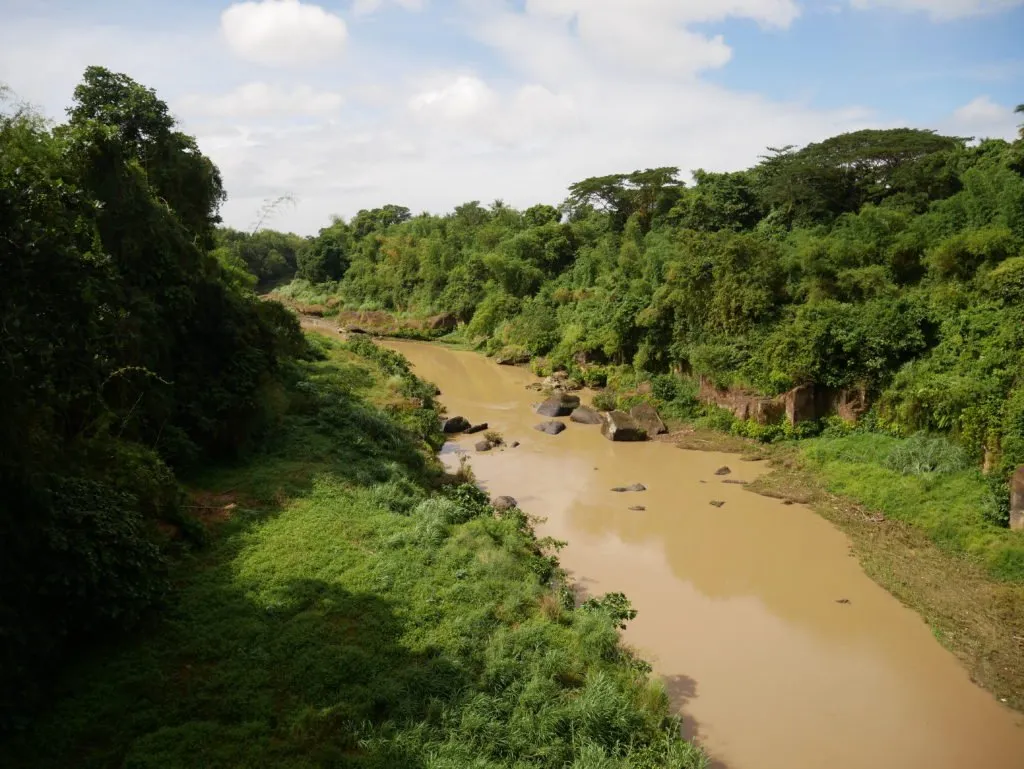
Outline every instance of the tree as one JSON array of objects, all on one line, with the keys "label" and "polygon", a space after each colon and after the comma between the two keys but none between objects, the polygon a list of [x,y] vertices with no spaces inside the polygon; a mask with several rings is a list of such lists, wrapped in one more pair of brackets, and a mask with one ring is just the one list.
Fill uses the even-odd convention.
[{"label": "tree", "polygon": [[618,174],[585,179],[572,185],[569,190],[569,195],[562,208],[574,219],[589,208],[607,213],[612,217],[614,229],[621,231],[630,217],[636,214],[645,233],[649,228],[656,213],[671,207],[683,186],[678,179],[679,168],[664,167],[623,174]]}]

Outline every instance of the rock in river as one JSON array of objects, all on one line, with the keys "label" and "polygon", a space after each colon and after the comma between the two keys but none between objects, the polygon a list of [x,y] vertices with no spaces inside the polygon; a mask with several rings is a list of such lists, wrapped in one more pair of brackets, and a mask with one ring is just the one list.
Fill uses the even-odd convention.
[{"label": "rock in river", "polygon": [[493,448],[493,444],[487,440],[476,442],[475,447],[476,452],[485,452],[489,451]]},{"label": "rock in river", "polygon": [[725,503],[724,501],[719,501],[715,500],[717,501],[712,501],[711,500],[710,505],[718,508],[724,507]]},{"label": "rock in river", "polygon": [[627,492],[642,492],[647,490],[646,486],[642,484],[637,483],[629,486],[623,487],[616,487],[611,490],[614,492],[624,493]]},{"label": "rock in river", "polygon": [[580,406],[580,402],[579,397],[562,394],[549,398],[540,404],[537,408],[537,413],[542,416],[553,417],[562,417],[569,416],[574,410]]},{"label": "rock in river", "polygon": [[668,432],[667,428],[654,407],[646,403],[642,403],[633,407],[630,411],[630,416],[640,427],[644,429],[648,436],[660,435]]},{"label": "rock in river", "polygon": [[620,411],[612,411],[604,415],[604,423],[602,427],[602,434],[611,441],[632,442],[647,440],[647,436],[643,429],[639,427],[629,415]]},{"label": "rock in river", "polygon": [[499,496],[494,499],[491,504],[496,511],[503,512],[518,506],[517,500],[510,496]]},{"label": "rock in river", "polygon": [[534,426],[536,430],[543,432],[549,435],[557,435],[564,431],[566,428],[565,424],[555,421],[550,421]]},{"label": "rock in river", "polygon": [[461,416],[456,416],[444,420],[442,423],[442,432],[445,434],[452,434],[464,432],[471,427],[468,420]]},{"label": "rock in river", "polygon": [[482,432],[488,429],[489,427],[488,423],[481,423],[483,424],[474,425],[462,431],[467,434],[474,434]]},{"label": "rock in river", "polygon": [[717,476],[723,476],[730,475],[732,471],[728,466],[724,466],[716,470],[714,474]]},{"label": "rock in river", "polygon": [[582,424],[591,425],[599,425],[603,423],[603,419],[599,413],[588,407],[580,406],[571,413],[571,421]]}]

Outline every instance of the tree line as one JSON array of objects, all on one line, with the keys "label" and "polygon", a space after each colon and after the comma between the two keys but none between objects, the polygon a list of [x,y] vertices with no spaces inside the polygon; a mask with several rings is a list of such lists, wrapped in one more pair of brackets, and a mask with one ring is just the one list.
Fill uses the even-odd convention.
[{"label": "tree line", "polygon": [[283,291],[284,296],[337,299],[331,305],[421,314],[452,313],[464,324],[464,333],[493,354],[542,356],[597,383],[611,367],[626,366],[643,373],[679,372],[771,395],[805,384],[863,392],[872,404],[871,425],[900,434],[924,431],[946,433],[1004,478],[1024,457],[1024,140],[973,140],[904,127],[848,133],[802,147],[770,148],[751,169],[727,174],[697,170],[690,185],[671,167],[594,177],[574,184],[560,206],[538,205],[519,211],[503,203],[467,202],[444,215],[414,215],[399,205],[361,212],[348,222],[336,218],[297,258],[297,281]]}]

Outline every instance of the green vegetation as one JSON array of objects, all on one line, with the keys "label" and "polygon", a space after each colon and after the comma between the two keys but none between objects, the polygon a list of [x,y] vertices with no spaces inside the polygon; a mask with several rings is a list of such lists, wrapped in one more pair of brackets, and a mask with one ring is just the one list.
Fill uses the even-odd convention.
[{"label": "green vegetation", "polygon": [[213,527],[212,546],[189,555],[173,570],[178,587],[163,618],[120,652],[95,654],[63,682],[64,697],[36,727],[0,754],[3,766],[154,767],[428,767],[702,767],[705,759],[681,738],[662,685],[648,681],[649,668],[620,646],[616,628],[636,614],[623,597],[615,594],[577,609],[555,559],[518,509],[496,517],[484,494],[472,486],[445,486],[431,449],[441,440],[429,386],[412,377],[403,359],[364,340],[344,344],[318,338],[313,341],[322,361],[301,364],[282,425],[257,457],[197,476],[195,499],[231,517]]},{"label": "green vegetation", "polygon": [[[698,382],[773,396],[807,384],[823,397],[857,396],[872,406],[860,426],[880,434],[874,439],[896,448],[896,438],[919,434],[944,438],[941,444],[925,438],[891,452],[892,469],[874,463],[862,472],[894,480],[873,488],[872,502],[887,510],[903,504],[901,488],[943,479],[902,514],[946,545],[980,556],[1000,578],[1022,579],[1020,535],[1006,531],[1007,477],[1024,459],[1024,139],[971,141],[917,129],[863,130],[799,148],[770,149],[755,167],[738,173],[696,172],[689,187],[672,167],[590,178],[573,185],[560,208],[540,204],[520,212],[498,201],[487,207],[472,201],[443,216],[415,215],[396,207],[361,213],[350,224],[337,220],[319,238],[343,253],[329,283],[296,282],[291,293],[335,308],[421,315],[452,313],[462,324],[452,337],[508,359],[533,358],[537,373],[560,367],[587,385],[609,388],[594,401],[599,409],[621,408],[651,399],[668,417],[768,442],[816,435],[824,424],[739,424],[729,412],[698,402]],[[918,461],[925,473],[899,476]],[[990,480],[966,468],[985,466]],[[639,381],[650,381],[651,392],[637,390]],[[958,472],[941,473],[951,461]]]},{"label": "green vegetation", "polygon": [[[297,319],[277,302],[261,302],[253,292],[297,271],[320,279],[349,263],[321,236],[316,243],[262,230],[249,235],[216,227],[223,191],[218,173],[153,92],[125,76],[89,67],[64,125],[51,127],[24,107],[0,112],[0,256],[3,260],[0,391],[6,411],[0,426],[0,708],[0,765],[7,767],[242,767],[704,767],[704,756],[684,740],[662,684],[649,680],[650,667],[620,645],[618,629],[636,613],[619,593],[575,609],[573,593],[552,551],[561,543],[537,540],[528,517],[516,508],[498,516],[481,490],[443,472],[434,454],[443,444],[434,387],[416,378],[404,358],[361,338],[344,344],[302,335]],[[365,221],[367,231],[400,223],[395,212]]]}]

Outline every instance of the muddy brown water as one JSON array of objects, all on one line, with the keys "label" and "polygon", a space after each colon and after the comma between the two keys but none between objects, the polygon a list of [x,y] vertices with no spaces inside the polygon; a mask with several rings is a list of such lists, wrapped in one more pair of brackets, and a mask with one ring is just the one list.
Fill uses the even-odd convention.
[{"label": "muddy brown water", "polygon": [[[624,635],[665,680],[689,736],[705,748],[717,769],[982,769],[1024,769],[1024,719],[971,682],[957,660],[934,639],[925,623],[862,573],[845,535],[807,508],[756,495],[713,474],[723,464],[733,469],[729,479],[752,481],[768,469],[727,454],[683,451],[664,443],[614,444],[601,437],[598,427],[572,424],[558,437],[532,430],[542,420],[530,408],[542,397],[524,387],[537,379],[526,370],[499,366],[479,355],[422,343],[392,341],[386,345],[403,353],[422,377],[439,385],[448,413],[487,423],[520,447],[485,454],[471,452],[479,436],[467,436],[445,447],[444,458],[453,465],[466,451],[478,480],[493,495],[513,495],[526,512],[547,518],[538,531],[570,543],[559,559],[588,593],[625,592],[639,613]],[[648,486],[644,493],[614,493],[610,488],[636,483]]]}]

